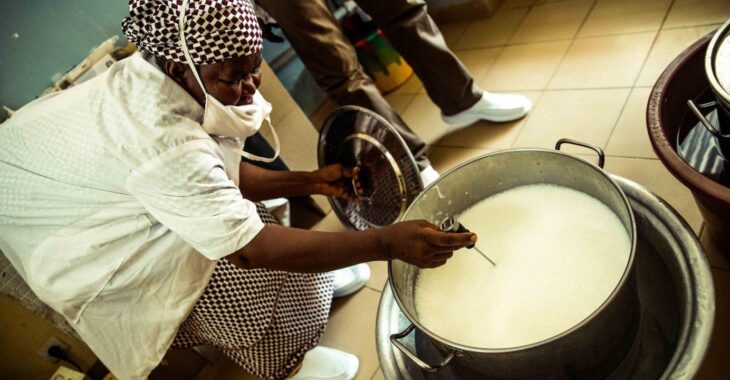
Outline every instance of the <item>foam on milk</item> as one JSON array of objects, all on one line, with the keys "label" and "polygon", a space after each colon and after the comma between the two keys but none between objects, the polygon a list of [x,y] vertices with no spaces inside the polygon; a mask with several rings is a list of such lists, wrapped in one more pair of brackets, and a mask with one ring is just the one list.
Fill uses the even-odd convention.
[{"label": "foam on milk", "polygon": [[495,267],[473,250],[464,249],[454,253],[454,257],[440,268],[421,270],[416,287],[416,309],[419,321],[428,329],[441,337],[469,346],[484,348],[510,348],[538,342],[564,332],[586,318],[604,302],[620,281],[628,261],[631,243],[627,232],[617,216],[603,203],[581,192],[554,185],[540,184],[519,187],[490,197],[473,206],[460,216],[461,223],[479,236],[477,246],[497,263]]}]

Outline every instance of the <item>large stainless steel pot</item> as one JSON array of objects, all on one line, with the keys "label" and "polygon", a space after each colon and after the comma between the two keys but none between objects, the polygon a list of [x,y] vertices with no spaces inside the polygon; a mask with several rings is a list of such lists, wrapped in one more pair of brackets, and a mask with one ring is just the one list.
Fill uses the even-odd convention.
[{"label": "large stainless steel pot", "polygon": [[[549,339],[526,346],[503,349],[492,349],[466,346],[438,336],[420,323],[415,306],[415,288],[420,268],[401,261],[390,261],[389,266],[389,282],[397,303],[412,325],[402,332],[391,337],[392,343],[424,370],[434,372],[448,365],[453,360],[482,374],[486,378],[509,379],[544,378],[606,378],[625,357],[634,339],[638,325],[639,309],[634,270],[635,240],[636,229],[633,214],[626,197],[615,181],[602,170],[603,152],[598,148],[568,140],[560,140],[555,150],[537,149],[518,149],[502,151],[486,155],[465,163],[442,176],[419,196],[406,212],[403,220],[424,219],[436,224],[446,216],[458,214],[491,195],[522,185],[541,183],[556,184],[581,191],[594,197],[606,204],[620,219],[632,241],[631,253],[621,280],[606,301],[592,314],[573,328]],[[431,339],[445,354],[444,362],[427,364],[399,342],[416,328]],[[599,153],[599,166],[559,150],[560,145],[566,141],[589,147]]]}]

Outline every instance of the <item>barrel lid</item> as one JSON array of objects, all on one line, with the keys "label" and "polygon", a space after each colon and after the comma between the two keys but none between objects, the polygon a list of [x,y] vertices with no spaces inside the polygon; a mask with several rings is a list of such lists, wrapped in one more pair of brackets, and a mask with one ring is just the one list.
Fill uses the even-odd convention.
[{"label": "barrel lid", "polygon": [[353,201],[332,197],[328,197],[335,213],[342,222],[357,230],[385,226],[398,221],[408,207],[424,188],[414,159],[403,139],[387,121],[372,111],[356,106],[345,106],[337,109],[326,120],[320,134],[318,150],[318,162],[320,167],[338,163],[348,167],[359,167],[358,179],[362,187],[359,201]]},{"label": "barrel lid", "polygon": [[715,58],[715,68],[717,79],[721,86],[725,91],[730,93],[730,35],[726,35],[717,51],[717,54]]},{"label": "barrel lid", "polygon": [[730,19],[726,23],[719,28],[708,45],[705,61],[705,69],[708,79],[713,90],[724,102],[730,104]]}]

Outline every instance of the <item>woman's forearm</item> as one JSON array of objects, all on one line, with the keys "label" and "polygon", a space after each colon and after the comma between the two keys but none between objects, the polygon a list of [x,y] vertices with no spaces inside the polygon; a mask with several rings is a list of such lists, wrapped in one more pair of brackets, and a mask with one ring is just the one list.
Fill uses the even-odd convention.
[{"label": "woman's forearm", "polygon": [[345,267],[364,262],[388,259],[388,249],[382,239],[382,232],[377,230],[351,231],[336,233],[321,232],[292,228],[288,228],[276,225],[266,225],[262,231],[247,245],[240,251],[228,256],[228,259],[236,265],[245,269],[262,268],[295,272],[323,272]]},{"label": "woman's forearm", "polygon": [[444,264],[455,250],[474,244],[478,238],[472,233],[452,233],[440,231],[433,225],[425,221],[406,221],[376,229],[330,233],[282,227],[277,225],[267,225],[244,248],[226,257],[234,264],[245,269],[262,268],[295,272],[324,272],[370,261],[398,259],[423,268],[437,267]]},{"label": "woman's forearm", "polygon": [[244,197],[252,201],[258,201],[282,197],[291,197],[309,195],[313,193],[313,188],[314,179],[311,173],[307,172],[277,171],[264,169],[251,164],[242,162],[239,169],[240,183],[240,188]]}]

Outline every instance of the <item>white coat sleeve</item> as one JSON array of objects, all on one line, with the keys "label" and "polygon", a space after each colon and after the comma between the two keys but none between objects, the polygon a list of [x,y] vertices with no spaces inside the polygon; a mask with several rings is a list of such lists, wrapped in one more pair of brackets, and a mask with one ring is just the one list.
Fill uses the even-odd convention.
[{"label": "white coat sleeve", "polygon": [[239,189],[227,176],[219,148],[213,140],[200,139],[187,142],[167,151],[134,169],[126,180],[127,190],[143,204],[150,214],[162,224],[173,231],[200,253],[211,260],[219,259],[237,251],[245,246],[261,231],[264,226],[257,213],[255,204],[243,198]]}]

